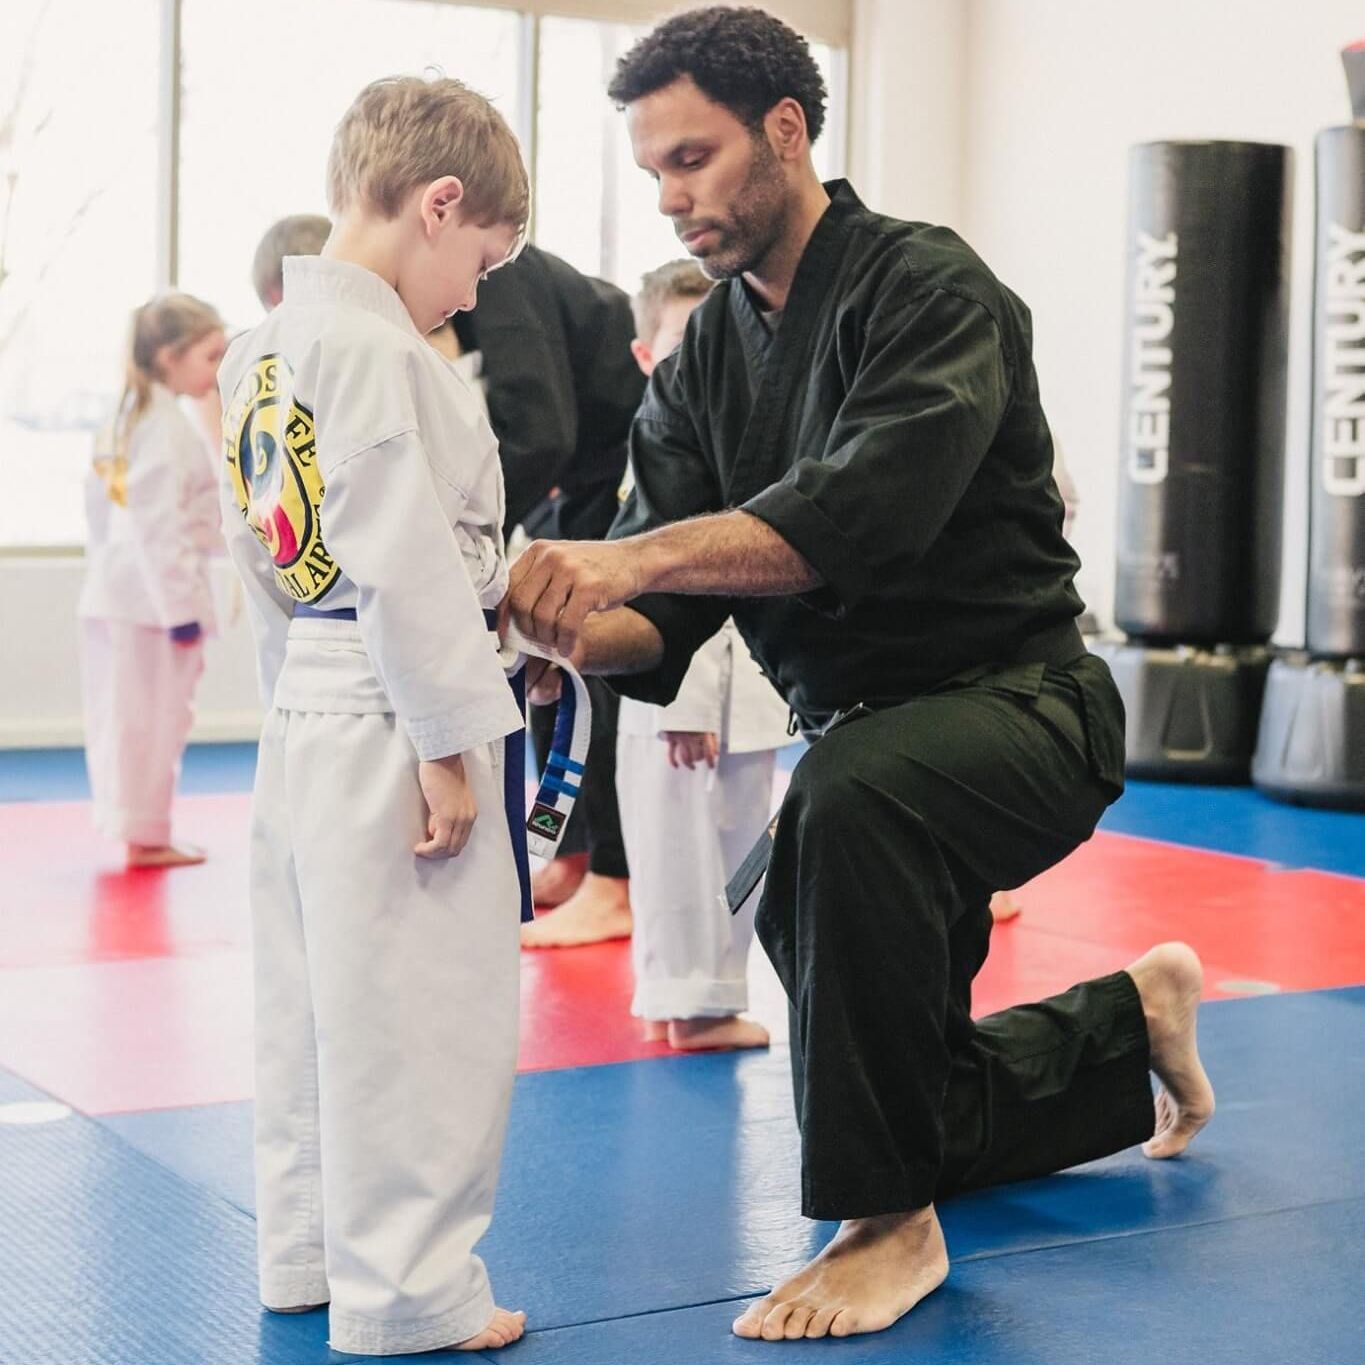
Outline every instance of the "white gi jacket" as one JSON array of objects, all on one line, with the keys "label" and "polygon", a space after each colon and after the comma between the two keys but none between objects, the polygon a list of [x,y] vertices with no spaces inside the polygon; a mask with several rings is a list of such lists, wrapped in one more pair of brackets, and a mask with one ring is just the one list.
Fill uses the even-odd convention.
[{"label": "white gi jacket", "polygon": [[665,707],[622,698],[617,732],[626,734],[658,736],[666,731],[713,732],[719,737],[722,750],[729,753],[747,753],[782,748],[793,741],[788,731],[789,708],[762,673],[731,620],[695,653],[675,700]]},{"label": "white gi jacket", "polygon": [[495,439],[475,393],[419,334],[396,291],[372,272],[342,261],[299,256],[285,260],[285,301],[259,327],[232,342],[219,373],[224,405],[224,527],[230,553],[244,581],[266,704],[273,703],[295,602],[323,610],[355,609],[363,643],[385,697],[421,759],[434,759],[500,739],[523,725],[481,611],[496,606],[506,591],[507,568],[501,535],[504,495]]},{"label": "white gi jacket", "polygon": [[168,388],[154,384],[150,404],[133,429],[124,451],[100,453],[127,463],[108,480],[92,467],[85,486],[87,520],[86,575],[78,605],[78,616],[165,629],[197,621],[207,633],[216,629],[209,560],[221,547],[217,481],[204,456],[201,437]]}]

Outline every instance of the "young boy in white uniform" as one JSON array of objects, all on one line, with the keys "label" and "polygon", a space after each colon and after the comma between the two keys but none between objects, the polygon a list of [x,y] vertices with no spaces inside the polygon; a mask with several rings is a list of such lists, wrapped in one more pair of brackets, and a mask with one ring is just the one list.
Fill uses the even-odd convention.
[{"label": "young boy in white uniform", "polygon": [[223,324],[213,307],[188,295],[167,292],[137,309],[131,329],[125,389],[86,480],[86,573],[79,602],[86,752],[97,828],[124,842],[129,867],[170,866],[203,862],[202,850],[172,840],[171,809],[180,764],[193,719],[193,696],[204,666],[203,639],[216,629],[209,562],[221,549],[217,481],[205,456],[202,438],[177,399],[199,400],[213,390],[225,345]]},{"label": "young boy in white uniform", "polygon": [[257,1037],[256,1142],[260,1291],[266,1308],[295,1312],[330,1302],[330,1343],[337,1351],[378,1355],[500,1347],[522,1335],[524,1316],[497,1308],[476,1245],[490,1221],[517,1054],[519,879],[503,798],[503,739],[523,726],[486,619],[504,595],[503,494],[496,445],[477,397],[423,338],[450,314],[473,306],[479,279],[514,253],[530,212],[527,178],[513,134],[487,101],[450,79],[397,78],[366,87],[339,124],[327,168],[334,229],[322,257],[285,260],[283,302],[258,328],[232,344],[222,370],[228,547],[245,582],[269,713],[262,733],[253,813],[252,870]]},{"label": "young boy in white uniform", "polygon": [[[651,1036],[682,1050],[765,1046],[770,1039],[761,1024],[738,1017],[748,1004],[746,966],[757,896],[732,917],[724,903],[725,882],[741,863],[770,815],[775,751],[789,743],[788,708],[762,674],[731,621],[694,656],[677,698],[665,708],[623,698],[618,728],[617,784],[634,904],[633,956],[636,986],[632,1012],[646,1020]],[[647,274],[634,304],[637,337],[631,349],[646,376],[680,344],[689,317],[712,284],[692,261],[676,261]]]}]

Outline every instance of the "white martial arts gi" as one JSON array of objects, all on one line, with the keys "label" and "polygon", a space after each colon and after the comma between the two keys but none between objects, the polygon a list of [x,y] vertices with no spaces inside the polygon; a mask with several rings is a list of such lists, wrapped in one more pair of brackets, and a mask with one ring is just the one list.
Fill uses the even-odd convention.
[{"label": "white martial arts gi", "polygon": [[197,622],[205,635],[216,629],[209,561],[221,548],[217,480],[203,453],[202,440],[168,388],[154,384],[149,405],[119,449],[100,450],[86,481],[86,573],[79,601],[86,751],[97,828],[114,838],[148,846],[167,845],[171,836],[171,806],[183,751],[193,719],[193,693],[203,669],[203,638],[186,645],[173,641],[169,629]]},{"label": "white martial arts gi", "polygon": [[[243,578],[269,712],[262,735],[253,810],[251,883],[256,985],[256,1149],[260,1287],[267,1308],[330,1301],[330,1343],[341,1352],[400,1355],[453,1344],[483,1330],[494,1310],[487,1274],[474,1249],[491,1217],[517,1052],[519,885],[503,798],[503,738],[523,725],[482,612],[500,602],[508,578],[501,537],[503,493],[495,440],[474,393],[418,333],[397,293],[369,270],[319,257],[286,260],[283,305],[229,349],[219,378],[224,399],[225,513],[229,550]],[[423,861],[412,850],[427,832],[417,761],[460,753],[480,811],[465,851],[450,861]],[[356,621],[293,616],[296,601],[325,612],[355,610]]]},{"label": "white martial arts gi", "polygon": [[[618,726],[617,781],[623,833],[631,872],[632,946],[636,984],[632,1012],[650,1021],[731,1015],[748,1008],[746,965],[757,895],[732,917],[723,901],[724,884],[745,857],[769,817],[776,750],[788,744],[789,710],[759,669],[731,621],[693,657],[677,698],[665,708],[623,698]],[[715,732],[721,750],[715,768],[670,768],[664,731]]]}]

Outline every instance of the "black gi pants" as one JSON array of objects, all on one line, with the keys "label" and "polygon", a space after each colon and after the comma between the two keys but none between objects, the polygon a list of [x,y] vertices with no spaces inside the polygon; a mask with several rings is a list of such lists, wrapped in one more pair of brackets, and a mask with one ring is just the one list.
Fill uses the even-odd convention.
[{"label": "black gi pants", "polygon": [[798,764],[779,819],[757,925],[791,1003],[794,1088],[802,1141],[803,1212],[810,1218],[839,1219],[913,1210],[959,1191],[1040,1175],[1117,1151],[1151,1136],[1154,1124],[1146,1027],[1136,988],[1125,972],[1083,984],[1052,999],[971,1021],[971,983],[988,953],[991,891],[1017,886],[1063,858],[1090,835],[1102,812],[1122,791],[1123,707],[1103,662],[1087,654],[1060,669],[1036,663],[974,670],[907,704],[876,712],[856,711],[830,727]]},{"label": "black gi pants", "polygon": [[[588,753],[579,795],[559,848],[559,854],[588,852],[590,871],[603,876],[626,878],[629,874],[620,820],[615,776],[619,698],[601,679],[590,677],[585,679],[593,709]],[[530,726],[538,771],[543,772],[552,741],[555,715],[553,706],[531,706]]]}]

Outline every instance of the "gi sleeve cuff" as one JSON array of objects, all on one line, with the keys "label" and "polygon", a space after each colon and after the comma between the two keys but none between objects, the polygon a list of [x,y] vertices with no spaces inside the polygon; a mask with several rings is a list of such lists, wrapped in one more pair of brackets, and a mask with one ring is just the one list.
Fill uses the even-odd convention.
[{"label": "gi sleeve cuff", "polygon": [[742,505],[741,510],[765,522],[803,556],[824,581],[825,585],[801,597],[812,609],[839,616],[856,604],[872,589],[871,575],[854,541],[829,519],[817,504],[786,482],[770,486]]}]

